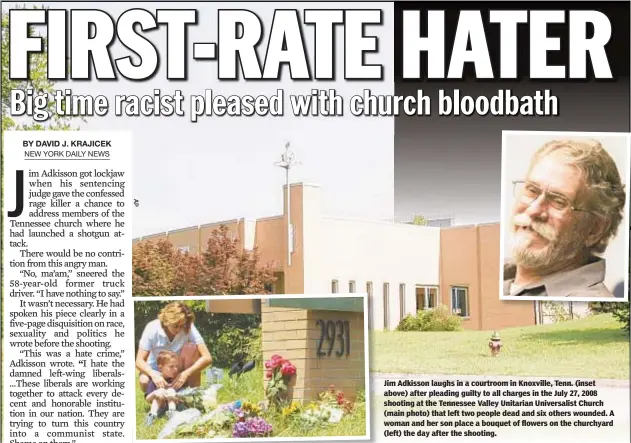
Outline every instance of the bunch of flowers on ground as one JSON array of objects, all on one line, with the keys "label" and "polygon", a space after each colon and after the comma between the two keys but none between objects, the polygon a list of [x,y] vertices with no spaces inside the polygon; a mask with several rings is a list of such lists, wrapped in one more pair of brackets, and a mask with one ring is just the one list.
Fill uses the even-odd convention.
[{"label": "bunch of flowers on ground", "polygon": [[235,420],[232,429],[232,436],[237,438],[260,437],[270,436],[272,433],[272,426],[260,415],[262,411],[261,407],[248,402],[243,402],[238,401],[229,407]]},{"label": "bunch of flowers on ground", "polygon": [[217,392],[223,386],[220,384],[213,384],[207,387],[186,388],[178,392],[177,396],[180,402],[187,408],[194,408],[203,413],[208,412],[217,407]]},{"label": "bunch of flowers on ground", "polygon": [[299,413],[302,412],[303,408],[302,406],[299,402],[293,401],[289,405],[284,407],[282,410],[282,418],[286,418],[294,416]]},{"label": "bunch of flowers on ground", "polygon": [[246,418],[245,420],[236,422],[233,428],[233,437],[240,438],[264,437],[272,435],[272,425],[266,422],[264,418],[260,417]]},{"label": "bunch of flowers on ground", "polygon": [[203,416],[191,423],[178,427],[176,433],[176,438],[197,437],[205,437],[209,438],[218,437],[233,437],[240,438],[263,437],[271,436],[273,428],[261,415],[264,409],[260,406],[249,402],[235,401],[235,402],[221,406],[210,413]]},{"label": "bunch of flowers on ground", "polygon": [[347,414],[351,413],[354,407],[354,403],[345,398],[343,391],[336,389],[334,385],[330,385],[328,391],[323,392],[319,394],[320,401],[334,408],[339,408]]},{"label": "bunch of flowers on ground", "polygon": [[283,395],[287,390],[288,385],[291,379],[296,373],[296,367],[288,360],[279,355],[273,355],[270,360],[265,362],[266,378],[268,381],[266,388],[266,396],[270,403],[270,404],[278,406],[281,402]]},{"label": "bunch of flowers on ground", "polygon": [[329,390],[319,394],[319,401],[310,403],[304,410],[299,413],[294,415],[295,419],[304,427],[311,428],[329,423],[336,423],[340,421],[344,414],[350,414],[353,410],[354,404],[345,397],[343,392],[330,385]]}]

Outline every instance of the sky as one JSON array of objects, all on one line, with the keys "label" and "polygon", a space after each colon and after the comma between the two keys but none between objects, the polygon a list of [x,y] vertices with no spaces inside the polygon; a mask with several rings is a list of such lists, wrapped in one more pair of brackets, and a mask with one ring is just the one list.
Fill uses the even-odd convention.
[{"label": "sky", "polygon": [[[285,181],[284,170],[275,166],[288,141],[301,164],[292,169],[290,182],[314,183],[321,186],[322,212],[329,216],[375,220],[391,219],[394,213],[393,188],[394,118],[334,117],[292,117],[288,107],[283,117],[203,117],[196,123],[189,122],[188,103],[185,99],[186,117],[116,117],[112,111],[104,117],[92,117],[80,125],[80,130],[128,130],[133,132],[133,197],[141,203],[133,212],[133,237],[211,222],[243,217],[258,218],[282,214],[282,187]],[[312,88],[333,89],[346,100],[368,88],[375,94],[393,94],[393,10],[391,5],[374,4],[384,10],[384,25],[369,27],[367,33],[379,38],[379,54],[367,54],[366,62],[384,64],[384,81],[348,82],[343,80],[343,34],[340,28],[336,34],[336,63],[340,80],[332,82],[292,82],[285,67],[283,80],[276,82],[218,82],[215,61],[192,61],[192,42],[216,41],[217,9],[231,5],[218,3],[137,3],[133,6],[154,12],[158,8],[189,8],[198,10],[198,26],[190,27],[188,41],[189,77],[187,82],[167,81],[165,63],[153,79],[143,82],[132,82],[122,79],[115,82],[57,82],[57,88],[71,88],[74,94],[105,95],[112,104],[116,95],[151,95],[156,88],[164,94],[172,94],[179,89],[186,98],[211,88],[216,95],[274,95],[278,89],[285,89],[285,95],[310,93]],[[239,7],[255,11],[264,24],[265,37],[259,50],[262,61],[274,8],[287,8],[285,3],[240,3]],[[163,57],[166,52],[166,32],[162,30],[147,35]],[[116,18],[130,6],[123,3],[99,3],[98,7]],[[95,3],[48,2],[43,5],[59,8],[94,9]],[[129,51],[118,43],[111,46],[112,58],[130,55]],[[313,31],[305,33],[305,43],[313,58]],[[338,7],[361,8],[361,4],[342,4]]]}]

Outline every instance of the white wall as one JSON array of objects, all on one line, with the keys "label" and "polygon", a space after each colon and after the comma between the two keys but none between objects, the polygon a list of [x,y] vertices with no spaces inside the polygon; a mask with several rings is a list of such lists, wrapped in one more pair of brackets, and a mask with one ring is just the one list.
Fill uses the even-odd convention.
[{"label": "white wall", "polygon": [[373,282],[372,314],[372,329],[384,329],[383,282],[389,283],[389,327],[394,330],[400,321],[399,284],[405,284],[405,313],[415,313],[415,285],[439,285],[439,273],[440,228],[397,224],[336,219],[323,217],[319,215],[318,188],[305,186],[303,193],[304,241],[304,293],[331,293],[331,283],[334,279],[339,281],[339,293],[349,293],[349,281],[355,281],[357,294],[366,292],[366,282]]}]

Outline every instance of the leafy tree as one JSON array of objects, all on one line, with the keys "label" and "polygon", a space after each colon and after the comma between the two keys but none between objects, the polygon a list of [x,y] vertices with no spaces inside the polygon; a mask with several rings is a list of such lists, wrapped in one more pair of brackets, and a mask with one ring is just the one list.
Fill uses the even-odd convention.
[{"label": "leafy tree", "polygon": [[428,221],[424,216],[420,215],[415,215],[412,222],[413,225],[422,226],[426,226],[428,225]]},{"label": "leafy tree", "polygon": [[621,325],[622,329],[629,331],[630,325],[630,317],[629,302],[593,302],[588,304],[591,311],[596,314],[611,314]]},{"label": "leafy tree", "polygon": [[[629,302],[589,302],[589,307],[592,312],[600,314],[609,313],[619,322],[622,324],[622,329],[628,331],[630,330],[630,324],[631,316]],[[629,278],[631,282],[631,260],[629,266]]]},{"label": "leafy tree", "polygon": [[133,245],[132,264],[133,273],[132,280],[133,296],[170,296],[185,295],[190,292],[194,292],[196,285],[195,279],[199,269],[199,260],[195,257],[177,250],[172,243],[165,239],[155,241],[144,241]]},{"label": "leafy tree", "polygon": [[206,295],[232,295],[267,294],[266,286],[274,282],[273,270],[268,266],[261,265],[258,250],[250,252],[240,249],[236,240],[230,238],[228,228],[223,225],[211,233],[206,248],[200,256],[193,255],[179,251],[166,239],[155,241],[142,241],[134,245],[132,261],[133,273],[133,296]]},{"label": "leafy tree", "polygon": [[269,266],[259,266],[259,253],[256,248],[251,252],[242,250],[235,239],[230,238],[228,228],[223,225],[213,231],[208,241],[207,248],[203,253],[201,259],[201,271],[198,291],[204,294],[212,295],[217,294],[247,295],[268,293],[266,286],[275,282],[273,271]]},{"label": "leafy tree", "polygon": [[622,324],[622,328],[627,331],[631,330],[630,329],[630,313],[629,303],[614,303],[617,305],[617,309],[612,313],[615,318]]},{"label": "leafy tree", "polygon": [[[2,11],[2,18],[2,131],[9,130],[67,130],[78,129],[72,127],[72,121],[77,118],[59,115],[56,111],[52,97],[56,90],[55,83],[47,78],[47,39],[42,37],[43,46],[44,50],[40,53],[31,53],[29,60],[29,80],[9,80],[9,50],[10,46],[9,33],[9,13]],[[12,90],[32,91],[39,94],[44,93],[50,93],[47,107],[50,117],[46,122],[39,122],[32,119],[22,119],[18,121],[10,116],[11,94]],[[32,26],[28,31],[30,36],[38,36]]]}]

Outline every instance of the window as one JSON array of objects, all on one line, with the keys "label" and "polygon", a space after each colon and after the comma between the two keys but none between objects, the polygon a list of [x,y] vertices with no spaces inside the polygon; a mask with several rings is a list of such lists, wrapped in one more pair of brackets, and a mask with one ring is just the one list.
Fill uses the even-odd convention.
[{"label": "window", "polygon": [[416,311],[421,310],[434,309],[438,304],[438,287],[426,286],[416,286]]},{"label": "window", "polygon": [[178,246],[178,251],[182,253],[186,253],[190,252],[190,246],[180,246],[179,248]]},{"label": "window", "polygon": [[331,289],[332,293],[338,293],[339,285],[339,284],[338,280],[332,280],[332,284]]},{"label": "window", "polygon": [[468,292],[468,288],[464,287],[451,287],[451,299],[452,313],[453,313],[462,317],[469,317]]},{"label": "window", "polygon": [[406,292],[405,288],[405,284],[400,284],[399,287],[399,297],[400,313],[400,317],[402,320],[405,316],[406,309],[405,302],[405,292]]},{"label": "window", "polygon": [[271,294],[273,294],[275,293],[275,289],[273,284],[266,283],[264,286],[265,291]]},{"label": "window", "polygon": [[368,312],[368,320],[369,324],[368,325],[369,329],[372,329],[372,297],[373,293],[372,286],[372,282],[367,282],[366,285],[367,298]]},{"label": "window", "polygon": [[349,293],[355,293],[355,281],[349,281]]},{"label": "window", "polygon": [[295,252],[295,243],[296,239],[295,232],[295,226],[294,224],[290,224],[289,229],[289,237],[290,235],[289,248],[291,253]]},{"label": "window", "polygon": [[389,328],[389,284],[384,282],[383,287],[383,305],[384,325],[384,329],[388,330]]}]

